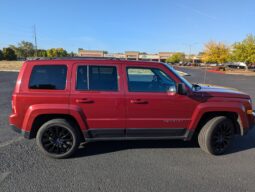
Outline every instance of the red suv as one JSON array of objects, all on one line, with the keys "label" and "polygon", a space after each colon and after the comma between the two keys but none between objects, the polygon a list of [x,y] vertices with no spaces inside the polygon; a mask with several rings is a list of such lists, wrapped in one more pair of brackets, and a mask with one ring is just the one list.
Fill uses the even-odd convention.
[{"label": "red suv", "polygon": [[36,137],[37,144],[43,153],[55,158],[64,158],[73,154],[81,142],[109,140],[158,139],[176,139],[189,140],[193,138],[197,139],[200,146],[203,150],[211,154],[218,155],[224,153],[228,147],[234,134],[244,135],[254,124],[254,114],[250,96],[234,89],[208,85],[192,84],[179,75],[173,68],[166,64],[153,62],[128,61],[113,59],[74,58],[70,59],[62,59],[26,61],[19,74],[12,98],[12,113],[9,120],[12,128],[29,139]]}]

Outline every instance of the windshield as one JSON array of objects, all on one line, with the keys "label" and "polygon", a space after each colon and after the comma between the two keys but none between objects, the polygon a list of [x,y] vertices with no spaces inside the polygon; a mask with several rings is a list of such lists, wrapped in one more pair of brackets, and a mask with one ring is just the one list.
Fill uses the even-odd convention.
[{"label": "windshield", "polygon": [[174,73],[177,77],[181,79],[181,81],[187,85],[190,89],[193,89],[193,85],[182,76],[171,66],[165,63],[164,64],[165,66]]}]

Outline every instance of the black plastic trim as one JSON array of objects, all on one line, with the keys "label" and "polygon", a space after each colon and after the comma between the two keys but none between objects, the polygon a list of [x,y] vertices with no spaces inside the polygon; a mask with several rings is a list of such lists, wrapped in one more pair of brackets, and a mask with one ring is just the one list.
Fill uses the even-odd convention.
[{"label": "black plastic trim", "polygon": [[191,139],[193,135],[193,131],[191,131],[185,128],[173,128],[169,129],[165,128],[142,128],[144,129],[138,128],[132,128],[128,129],[118,128],[113,129],[105,128],[102,128],[98,129],[92,129],[84,131],[83,132],[84,137],[86,141],[96,141],[117,140],[151,140],[172,139],[176,139],[191,140]]},{"label": "black plastic trim", "polygon": [[31,139],[31,135],[30,132],[23,131],[22,129],[18,128],[14,125],[11,124],[10,126],[12,130],[20,134],[25,138],[27,139]]}]

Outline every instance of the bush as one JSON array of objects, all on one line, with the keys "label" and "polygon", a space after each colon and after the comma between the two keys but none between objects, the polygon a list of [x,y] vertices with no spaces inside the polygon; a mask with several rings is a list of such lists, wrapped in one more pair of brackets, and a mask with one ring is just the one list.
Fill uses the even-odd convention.
[{"label": "bush", "polygon": [[17,58],[17,57],[14,50],[10,48],[4,48],[3,51],[3,59],[8,60],[16,60]]},{"label": "bush", "polygon": [[0,60],[3,60],[3,53],[1,49],[0,52]]}]

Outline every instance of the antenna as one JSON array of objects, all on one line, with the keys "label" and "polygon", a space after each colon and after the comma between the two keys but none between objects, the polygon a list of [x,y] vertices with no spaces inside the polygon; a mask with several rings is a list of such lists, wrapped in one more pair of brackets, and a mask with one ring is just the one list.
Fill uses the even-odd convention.
[{"label": "antenna", "polygon": [[34,23],[34,37],[35,51],[35,55],[37,58],[37,43],[36,30],[36,26]]}]

